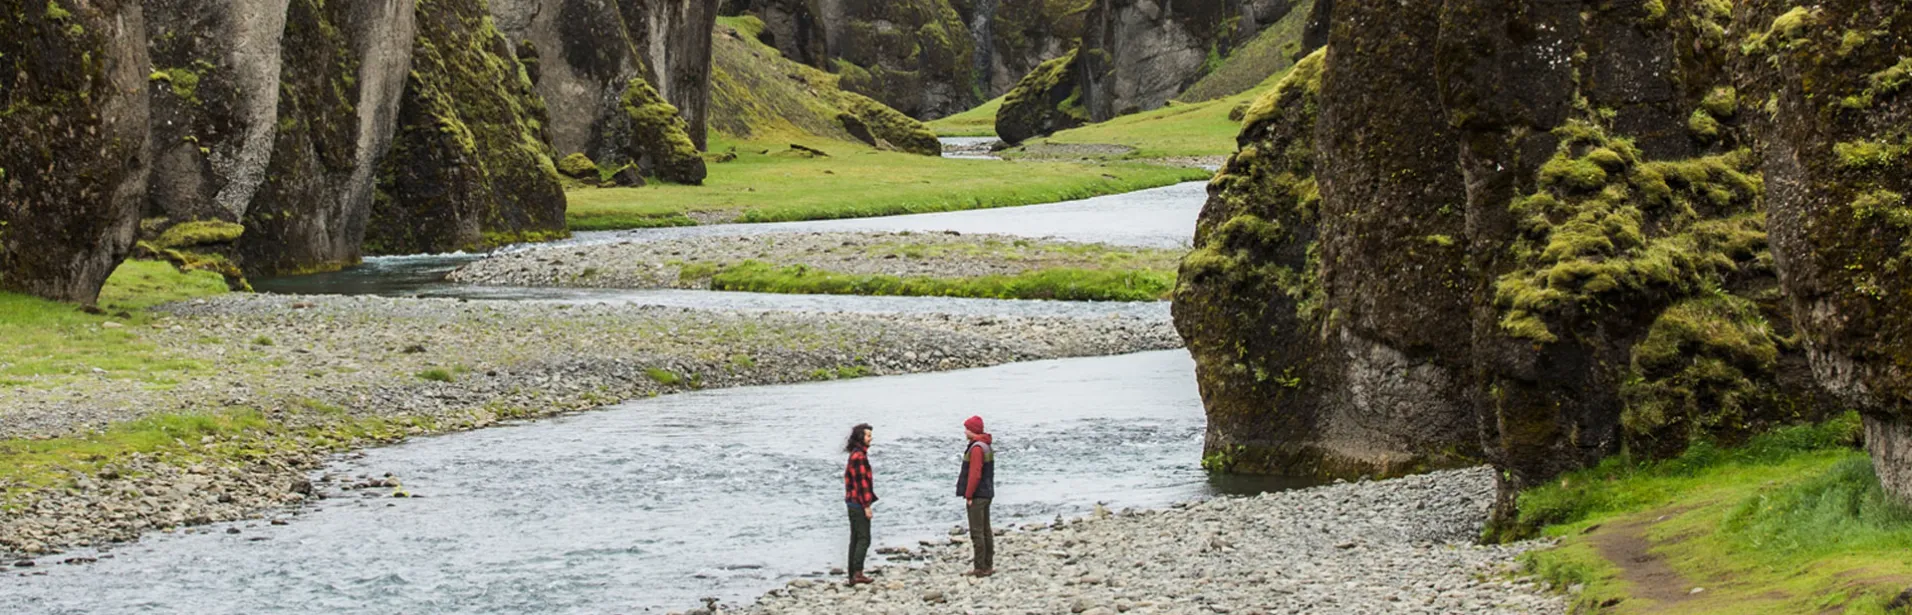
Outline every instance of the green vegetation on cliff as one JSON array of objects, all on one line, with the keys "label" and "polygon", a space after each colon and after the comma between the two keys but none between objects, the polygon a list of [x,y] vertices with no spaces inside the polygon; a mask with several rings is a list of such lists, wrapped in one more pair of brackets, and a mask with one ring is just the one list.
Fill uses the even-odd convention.
[{"label": "green vegetation on cliff", "polygon": [[764,25],[757,17],[720,17],[713,38],[712,78],[709,122],[712,132],[737,140],[767,144],[800,143],[821,147],[831,141],[853,141],[880,148],[932,156],[941,154],[933,132],[919,122],[864,96],[839,88],[842,77],[784,58],[778,50],[759,41]]},{"label": "green vegetation on cliff", "polygon": [[1312,12],[1315,0],[1302,0],[1294,5],[1283,18],[1266,27],[1247,43],[1233,50],[1213,69],[1175,98],[1182,102],[1200,102],[1229,97],[1260,88],[1271,78],[1282,73],[1306,55],[1302,42],[1303,31]]},{"label": "green vegetation on cliff", "polygon": [[1864,454],[1856,449],[1860,435],[1858,417],[1849,415],[1821,425],[1782,428],[1760,436],[1735,449],[1698,443],[1676,458],[1646,463],[1622,455],[1519,495],[1519,522],[1563,541],[1559,548],[1527,554],[1526,566],[1559,588],[1580,587],[1572,597],[1578,608],[1601,613],[1783,614],[1802,613],[1884,614],[1886,605],[1912,578],[1912,511],[1887,500]]}]

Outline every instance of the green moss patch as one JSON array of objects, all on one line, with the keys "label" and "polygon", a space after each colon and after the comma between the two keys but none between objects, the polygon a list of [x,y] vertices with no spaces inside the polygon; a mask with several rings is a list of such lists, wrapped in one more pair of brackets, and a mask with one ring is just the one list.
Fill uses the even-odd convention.
[{"label": "green moss patch", "polygon": [[1174,274],[1168,271],[1076,269],[1047,269],[1010,276],[987,276],[964,278],[939,278],[835,273],[801,266],[777,266],[754,261],[747,261],[715,272],[711,277],[711,289],[772,293],[968,297],[972,298],[1098,301],[1151,301],[1165,298],[1174,285]]},{"label": "green moss patch", "polygon": [[1250,41],[1230,51],[1226,58],[1216,58],[1216,66],[1175,98],[1182,102],[1201,102],[1230,97],[1258,88],[1271,78],[1286,71],[1303,57],[1301,42],[1302,34],[1313,8],[1315,0],[1304,0],[1294,4],[1286,15],[1274,23],[1266,26]]}]

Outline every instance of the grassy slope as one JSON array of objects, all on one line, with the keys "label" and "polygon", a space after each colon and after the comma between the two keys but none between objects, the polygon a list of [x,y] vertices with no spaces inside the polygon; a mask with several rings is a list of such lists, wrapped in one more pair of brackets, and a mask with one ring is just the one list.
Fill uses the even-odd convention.
[{"label": "grassy slope", "polygon": [[1177,96],[1177,100],[1184,102],[1200,102],[1233,96],[1257,88],[1273,76],[1284,72],[1300,59],[1301,39],[1309,14],[1313,11],[1314,0],[1303,0],[1294,6],[1284,18],[1265,28],[1253,39],[1235,50],[1215,69]]},{"label": "grassy slope", "polygon": [[[1264,84],[1241,94],[1202,103],[1174,103],[1154,110],[1118,117],[1107,121],[1058,132],[1048,137],[1030,140],[1025,146],[1040,152],[1042,144],[1114,144],[1135,148],[1126,158],[1152,158],[1230,155],[1237,149],[1235,139],[1241,128],[1238,122],[1228,118],[1232,109],[1251,101],[1278,80],[1279,74]],[[1006,155],[1014,157],[1019,150],[1010,150]]]},{"label": "grassy slope", "polygon": [[11,293],[0,293],[0,388],[63,382],[83,378],[131,378],[162,386],[174,383],[176,377],[205,368],[197,362],[172,358],[170,354],[141,340],[137,329],[152,322],[142,309],[162,303],[228,292],[221,276],[210,272],[178,273],[168,264],[146,261],[126,261],[110,277],[97,304],[109,314],[92,316],[70,305]]},{"label": "grassy slope", "polygon": [[928,126],[939,136],[950,137],[995,137],[995,117],[1005,98],[1000,96],[976,107],[963,112],[928,122]]},{"label": "grassy slope", "polygon": [[[721,17],[715,37],[710,151],[737,153],[735,161],[712,164],[704,186],[653,185],[640,188],[586,189],[569,191],[568,221],[573,230],[600,230],[694,224],[691,212],[725,212],[744,222],[845,218],[1022,205],[1095,196],[1208,178],[1206,172],[1139,165],[1055,164],[1010,164],[998,161],[954,160],[876,150],[850,138],[835,123],[835,111],[812,91],[817,88],[835,88],[836,76],[789,61],[753,37],[761,25],[752,17]],[[829,158],[802,158],[785,153],[793,142],[829,152]]]},{"label": "grassy slope", "polygon": [[[1617,458],[1520,496],[1522,518],[1552,521],[1542,531],[1563,541],[1559,548],[1528,555],[1528,566],[1560,587],[1585,586],[1574,600],[1585,612],[1710,614],[1885,613],[1884,605],[1912,582],[1912,511],[1887,502],[1864,454],[1851,447],[1859,435],[1855,417],[1820,426],[1790,428],[1760,437],[1745,447],[1727,451],[1702,446],[1675,460],[1639,465]],[[1643,564],[1617,546],[1630,537],[1643,538],[1650,552],[1679,576],[1658,580],[1638,574]]]}]

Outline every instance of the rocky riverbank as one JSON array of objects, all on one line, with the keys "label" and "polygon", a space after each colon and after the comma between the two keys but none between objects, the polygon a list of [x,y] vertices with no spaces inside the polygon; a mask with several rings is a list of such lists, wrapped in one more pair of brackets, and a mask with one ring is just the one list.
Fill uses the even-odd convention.
[{"label": "rocky riverbank", "polygon": [[[49,438],[79,436],[153,417],[243,412],[264,426],[184,440],[155,453],[109,457],[80,475],[50,468],[42,475],[0,479],[7,515],[0,519],[0,553],[43,554],[79,545],[135,538],[147,531],[247,517],[307,497],[312,491],[303,474],[333,452],[425,434],[483,427],[501,420],[546,416],[674,391],[968,368],[1028,360],[1114,354],[1180,347],[1167,319],[1135,316],[1092,318],[716,311],[619,305],[266,295],[234,295],[171,306],[137,334],[165,352],[165,359],[199,367],[166,376],[163,382],[114,374],[13,387],[0,414],[0,439],[50,445]],[[22,446],[6,449],[7,454],[29,455]]]},{"label": "rocky riverbank", "polygon": [[965,235],[952,232],[924,233],[872,233],[834,232],[773,234],[727,237],[693,237],[656,241],[582,246],[565,250],[530,250],[501,254],[466,265],[451,274],[450,280],[471,284],[507,286],[550,286],[607,288],[709,288],[712,275],[726,267],[752,260],[778,266],[798,265],[834,273],[907,277],[960,278],[1018,274],[1049,269],[1174,271],[1182,251],[1041,240],[1000,235]]},{"label": "rocky riverbank", "polygon": [[1493,546],[1475,545],[1493,498],[1493,471],[1481,467],[1375,482],[1345,483],[1247,498],[1220,498],[1158,511],[1122,512],[1040,526],[997,529],[997,575],[979,580],[960,575],[969,568],[969,548],[959,536],[892,555],[909,563],[880,571],[876,584],[851,588],[838,582],[803,579],[768,593],[742,612],[762,615],[932,613],[1113,613],[1414,614],[1564,614],[1565,599],[1513,574],[1517,554],[1548,545],[1542,541]]}]

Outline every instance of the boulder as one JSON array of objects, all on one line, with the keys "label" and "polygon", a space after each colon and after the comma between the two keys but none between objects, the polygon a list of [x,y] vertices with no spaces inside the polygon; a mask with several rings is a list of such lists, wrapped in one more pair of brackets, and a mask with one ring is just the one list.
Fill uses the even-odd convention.
[{"label": "boulder", "polygon": [[336,269],[360,261],[361,244],[373,203],[375,171],[392,142],[401,92],[412,63],[416,5],[409,0],[375,0],[349,3],[290,0],[284,18],[284,35],[278,46],[280,66],[295,70],[280,70],[272,149],[264,176],[242,218],[246,231],[237,244],[246,270],[255,275]]},{"label": "boulder", "polygon": [[7,136],[0,153],[0,288],[5,290],[78,303],[93,304],[106,279],[132,247],[152,159],[148,135],[149,101],[145,87],[151,70],[141,3],[124,0],[52,0],[44,3],[18,2],[0,24],[0,61],[7,65],[6,112],[0,119],[0,128]]},{"label": "boulder", "polygon": [[996,134],[1006,143],[1013,144],[1087,123],[1091,119],[1081,103],[1082,92],[1076,58],[1081,51],[1077,50],[1043,63],[1027,75],[1006,95],[995,121]]},{"label": "boulder", "polygon": [[377,254],[441,253],[566,236],[565,199],[544,131],[547,111],[502,34],[492,24],[481,0],[422,0],[417,3],[417,24],[412,68],[402,96],[395,142],[381,164],[371,221],[365,233],[365,250]]}]

